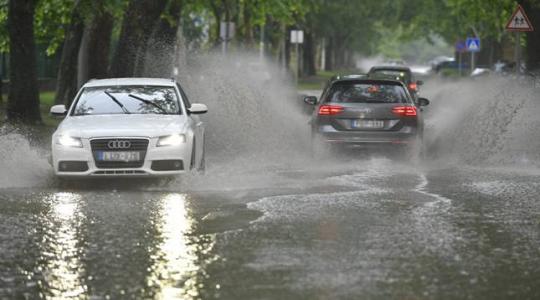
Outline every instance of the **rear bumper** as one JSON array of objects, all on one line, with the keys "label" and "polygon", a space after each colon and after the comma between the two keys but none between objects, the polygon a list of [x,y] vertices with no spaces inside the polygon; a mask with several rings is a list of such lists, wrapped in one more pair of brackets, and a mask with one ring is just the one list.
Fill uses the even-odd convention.
[{"label": "rear bumper", "polygon": [[357,145],[372,146],[383,145],[392,146],[390,145],[403,146],[411,145],[416,142],[419,137],[419,133],[417,129],[413,127],[404,126],[401,130],[397,131],[338,131],[330,126],[320,126],[313,133],[314,137],[320,141],[334,144]]}]

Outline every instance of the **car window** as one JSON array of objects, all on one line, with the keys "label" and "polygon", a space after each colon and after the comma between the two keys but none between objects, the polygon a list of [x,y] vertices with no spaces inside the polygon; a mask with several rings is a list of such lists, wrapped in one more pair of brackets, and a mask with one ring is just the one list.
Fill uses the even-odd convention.
[{"label": "car window", "polygon": [[385,79],[396,80],[404,82],[409,82],[411,81],[411,77],[409,73],[405,71],[395,70],[386,70],[382,69],[380,70],[374,70],[370,72],[370,77],[376,79]]},{"label": "car window", "polygon": [[83,90],[72,112],[73,116],[84,115],[96,115],[119,114],[131,113],[132,114],[180,114],[182,113],[177,94],[173,87],[155,86],[115,86],[113,87],[88,87]]},{"label": "car window", "polygon": [[402,86],[398,85],[375,83],[336,83],[330,90],[326,98],[326,102],[353,103],[407,103],[408,99],[406,91]]}]

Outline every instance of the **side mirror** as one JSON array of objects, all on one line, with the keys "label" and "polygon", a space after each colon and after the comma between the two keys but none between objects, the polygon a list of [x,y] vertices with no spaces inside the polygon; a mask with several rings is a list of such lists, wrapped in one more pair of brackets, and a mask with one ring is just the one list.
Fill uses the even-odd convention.
[{"label": "side mirror", "polygon": [[417,83],[416,84],[419,86],[423,85],[425,83],[423,81],[419,80],[415,82]]},{"label": "side mirror", "polygon": [[52,116],[61,117],[65,116],[67,114],[67,110],[65,106],[66,105],[61,104],[59,105],[55,105],[50,108],[50,113]]},{"label": "side mirror", "polygon": [[312,105],[316,105],[317,103],[317,97],[313,96],[307,96],[305,97],[304,98],[304,102],[307,104]]},{"label": "side mirror", "polygon": [[426,98],[418,98],[418,105],[421,106],[426,106],[430,104],[430,101]]},{"label": "side mirror", "polygon": [[206,105],[205,104],[193,103],[189,109],[188,107],[188,111],[193,114],[202,114],[207,113],[208,109]]}]

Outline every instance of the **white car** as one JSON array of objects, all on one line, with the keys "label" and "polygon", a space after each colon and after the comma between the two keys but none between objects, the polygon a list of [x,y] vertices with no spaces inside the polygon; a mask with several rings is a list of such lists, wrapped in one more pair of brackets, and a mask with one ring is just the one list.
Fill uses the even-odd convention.
[{"label": "white car", "polygon": [[92,80],[85,84],[78,93],[69,109],[62,105],[54,105],[50,111],[52,115],[65,117],[52,137],[52,161],[55,175],[62,177],[116,176],[167,176],[179,174],[193,169],[202,171],[205,167],[205,138],[204,125],[198,115],[208,112],[205,104],[190,103],[186,95],[179,84],[170,79],[140,78],[119,78],[115,79]]}]

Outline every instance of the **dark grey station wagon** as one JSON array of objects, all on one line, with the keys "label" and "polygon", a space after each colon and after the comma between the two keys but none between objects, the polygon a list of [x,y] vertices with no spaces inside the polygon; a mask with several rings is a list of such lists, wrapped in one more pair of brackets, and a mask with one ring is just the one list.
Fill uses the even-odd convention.
[{"label": "dark grey station wagon", "polygon": [[312,129],[313,147],[316,153],[333,145],[367,148],[375,148],[398,147],[420,151],[423,147],[423,137],[424,125],[422,107],[429,104],[429,100],[421,97],[415,102],[404,84],[398,81],[369,79],[361,76],[334,77],[327,85],[319,99],[312,96],[304,98],[304,102],[315,107],[310,122]]}]

